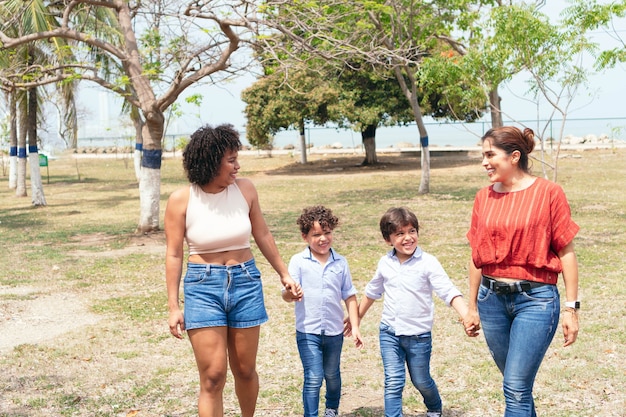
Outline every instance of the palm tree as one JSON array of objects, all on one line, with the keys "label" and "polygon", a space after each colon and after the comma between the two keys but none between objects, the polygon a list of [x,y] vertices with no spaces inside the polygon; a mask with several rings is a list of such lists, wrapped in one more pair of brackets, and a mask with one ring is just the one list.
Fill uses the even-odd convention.
[{"label": "palm tree", "polygon": [[[159,229],[160,189],[160,174],[165,117],[164,113],[187,88],[209,77],[225,78],[248,67],[248,61],[240,62],[231,58],[241,43],[242,34],[251,34],[250,22],[244,16],[253,12],[251,5],[227,2],[217,5],[213,2],[190,0],[186,7],[179,2],[160,1],[133,3],[122,0],[95,2],[87,0],[54,3],[64,10],[58,27],[35,31],[23,31],[15,35],[7,29],[8,23],[0,27],[0,41],[4,48],[15,48],[42,40],[49,40],[53,43],[63,40],[80,43],[81,47],[73,50],[98,50],[98,56],[117,62],[117,66],[103,66],[86,54],[80,56],[73,66],[57,66],[58,72],[43,74],[38,83],[46,77],[57,80],[76,79],[90,80],[120,95],[141,111],[143,147],[141,177],[139,184],[140,204],[140,217],[137,231],[148,232]],[[114,16],[119,28],[120,42],[95,35],[96,30],[118,30],[111,27],[103,28],[97,25],[96,13],[105,11]],[[121,69],[113,82],[104,77],[103,69]],[[28,12],[23,8],[18,8],[12,13],[3,16],[21,16]],[[88,15],[92,17],[88,24],[75,24]],[[144,47],[148,49],[154,46],[153,55],[142,55]],[[164,27],[154,26],[153,21],[162,22]],[[17,0],[11,0],[6,3],[25,4]],[[144,38],[137,36],[147,27]]]}]

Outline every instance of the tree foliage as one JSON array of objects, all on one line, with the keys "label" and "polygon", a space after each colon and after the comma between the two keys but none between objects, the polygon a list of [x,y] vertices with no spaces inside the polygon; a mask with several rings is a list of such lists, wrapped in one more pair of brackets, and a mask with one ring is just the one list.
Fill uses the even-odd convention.
[{"label": "tree foliage", "polygon": [[[41,0],[25,2],[13,0],[2,3],[4,7],[12,7],[0,20],[0,51],[16,51],[22,46],[45,40],[58,45],[65,41],[73,58],[71,64],[66,61],[29,67],[26,71],[16,71],[14,76],[21,77],[20,88],[27,88],[48,83],[82,80],[89,80],[120,95],[130,104],[140,110],[143,144],[142,175],[140,182],[140,216],[138,231],[148,232],[159,228],[160,170],[165,117],[164,113],[188,87],[208,79],[212,82],[219,82],[247,66],[247,59],[238,60],[235,54],[250,31],[245,15],[253,10],[249,4],[224,1],[195,1],[184,2],[164,0],[148,2],[130,2],[123,0],[75,0],[71,2],[45,2]],[[43,17],[54,19],[56,25],[40,26]],[[35,5],[44,7],[43,13],[31,13]],[[111,24],[103,23],[104,15],[110,19]]]},{"label": "tree foliage", "polygon": [[[596,30],[601,29],[614,40],[615,45],[600,51],[596,63],[596,69],[601,70],[614,67],[621,63],[626,63],[626,40],[623,34],[623,19],[626,18],[626,0],[615,1],[608,3],[599,3],[595,0],[591,1],[576,0],[564,12],[566,23],[572,27],[578,27],[584,30]],[[618,29],[618,23],[621,19],[622,25],[622,31]]]}]

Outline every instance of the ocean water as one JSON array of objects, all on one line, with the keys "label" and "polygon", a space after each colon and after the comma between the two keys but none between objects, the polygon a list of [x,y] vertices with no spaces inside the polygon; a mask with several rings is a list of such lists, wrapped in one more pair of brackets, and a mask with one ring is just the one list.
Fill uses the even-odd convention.
[{"label": "ocean water", "polygon": [[[605,137],[626,141],[626,118],[568,119],[560,135],[561,124],[559,120],[548,121],[534,120],[504,123],[533,129],[537,137],[545,139],[573,136],[582,138],[590,136]],[[469,147],[477,145],[481,137],[490,127],[490,122],[462,123],[439,123],[431,121],[426,123],[430,147]],[[357,148],[362,146],[362,139],[360,133],[351,130],[328,127],[307,126],[305,130],[306,143],[311,147],[325,147],[332,146],[346,148]],[[376,148],[420,147],[419,133],[415,124],[404,126],[382,127],[376,131]],[[131,131],[122,136],[93,137],[79,138],[79,147],[134,147],[134,139]],[[288,147],[300,148],[300,137],[297,129],[278,132],[274,139],[274,149],[281,149]],[[180,138],[188,138],[192,132],[168,133],[164,145],[165,150],[171,150]],[[245,128],[239,128],[242,142],[247,145],[248,143],[245,137]]]},{"label": "ocean water", "polygon": [[[445,123],[429,122],[425,124],[428,134],[430,147],[465,147],[477,145],[484,134],[492,125],[488,122],[466,123]],[[622,140],[626,140],[626,118],[607,118],[605,119],[577,119],[567,120],[563,129],[562,138],[569,136],[586,137],[593,135],[597,137],[605,136]],[[361,146],[362,141],[360,133],[349,130],[313,126],[305,129],[305,136],[308,145],[316,147],[339,144],[346,148],[353,148]],[[376,148],[404,147],[409,144],[419,147],[419,134],[416,124],[410,125],[378,128],[376,134]],[[522,121],[517,123],[505,122],[505,124],[513,124],[519,127],[529,127],[534,130],[536,136],[545,139],[554,138],[559,139],[562,122],[556,121]],[[299,131],[291,130],[278,133],[274,140],[275,147],[282,148],[288,145],[299,147]]]}]

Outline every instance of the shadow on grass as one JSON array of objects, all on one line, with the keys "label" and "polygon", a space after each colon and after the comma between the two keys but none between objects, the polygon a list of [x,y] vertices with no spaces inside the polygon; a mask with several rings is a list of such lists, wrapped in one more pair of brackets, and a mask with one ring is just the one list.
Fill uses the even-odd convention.
[{"label": "shadow on grass", "polygon": [[[361,174],[370,172],[385,171],[393,172],[412,171],[419,171],[421,168],[420,156],[404,155],[399,155],[386,155],[378,157],[378,163],[371,165],[363,165],[364,156],[344,156],[332,157],[326,156],[321,159],[317,159],[303,164],[296,162],[289,164],[273,170],[264,171],[268,175],[284,175],[301,176],[339,174]],[[441,169],[475,165],[480,162],[464,154],[459,155],[450,153],[446,155],[431,156],[431,169]]]},{"label": "shadow on grass", "polygon": [[[341,415],[345,417],[373,417],[384,416],[384,407],[360,407],[350,412],[342,412]],[[465,413],[461,411],[457,410],[450,410],[444,409],[442,417],[461,417],[465,415]],[[403,414],[406,417],[425,417],[427,412],[411,412]]]}]

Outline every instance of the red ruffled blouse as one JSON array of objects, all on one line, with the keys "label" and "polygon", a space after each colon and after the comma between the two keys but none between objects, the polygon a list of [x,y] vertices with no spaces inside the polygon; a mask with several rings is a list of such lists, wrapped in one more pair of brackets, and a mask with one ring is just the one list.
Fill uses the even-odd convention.
[{"label": "red ruffled blouse", "polygon": [[492,185],[479,190],[475,198],[470,229],[467,234],[472,251],[472,258],[476,267],[482,269],[482,273],[487,276],[519,279],[556,284],[558,275],[563,269],[557,253],[572,241],[580,227],[572,220],[570,208],[562,188],[554,182],[538,177],[533,184],[526,189],[520,191],[504,193],[495,192]]}]

